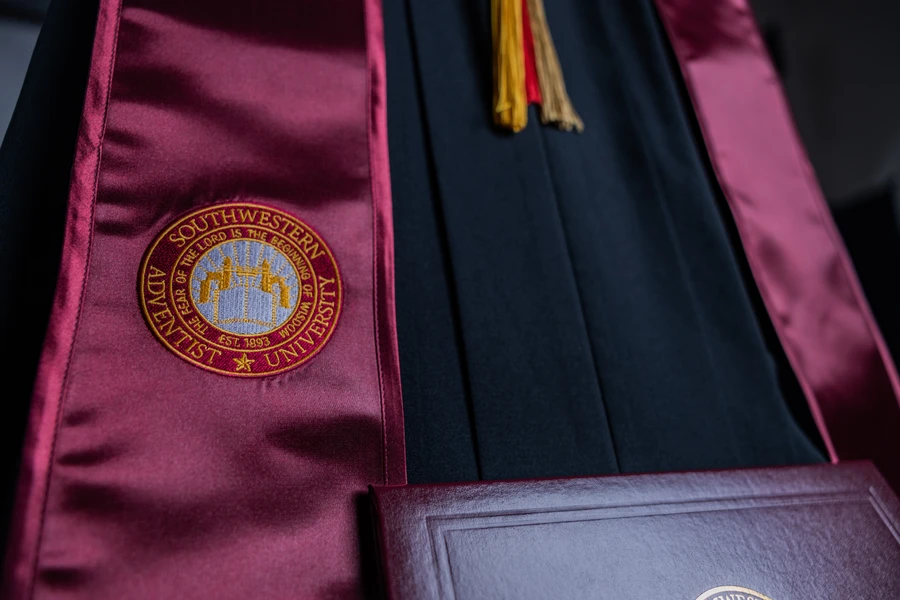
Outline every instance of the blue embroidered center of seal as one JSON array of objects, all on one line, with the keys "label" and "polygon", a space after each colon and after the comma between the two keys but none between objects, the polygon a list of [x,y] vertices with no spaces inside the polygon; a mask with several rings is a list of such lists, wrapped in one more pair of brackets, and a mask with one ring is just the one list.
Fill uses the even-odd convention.
[{"label": "blue embroidered center of seal", "polygon": [[191,295],[197,311],[212,325],[222,330],[239,335],[257,335],[270,333],[285,323],[295,311],[298,303],[298,274],[294,265],[282,252],[271,245],[257,240],[231,240],[211,246],[196,263],[191,275]]}]

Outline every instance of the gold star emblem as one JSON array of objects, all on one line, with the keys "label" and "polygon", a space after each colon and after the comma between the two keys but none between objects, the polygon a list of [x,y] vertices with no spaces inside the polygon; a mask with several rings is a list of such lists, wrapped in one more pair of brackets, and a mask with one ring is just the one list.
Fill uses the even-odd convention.
[{"label": "gold star emblem", "polygon": [[251,372],[251,364],[256,361],[251,358],[250,360],[245,352],[242,357],[233,359],[237,365],[236,372],[244,371]]}]

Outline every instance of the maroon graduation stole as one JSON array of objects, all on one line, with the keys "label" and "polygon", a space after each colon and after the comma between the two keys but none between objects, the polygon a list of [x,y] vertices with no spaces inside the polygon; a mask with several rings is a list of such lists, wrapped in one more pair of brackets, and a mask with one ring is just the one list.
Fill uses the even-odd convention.
[{"label": "maroon graduation stole", "polygon": [[57,294],[37,380],[5,577],[4,599],[28,598],[341,597],[361,594],[358,497],[371,482],[405,483],[405,459],[394,309],[391,205],[386,131],[385,64],[380,1],[226,3],[171,0],[102,0],[82,121],[72,175],[65,243]]}]

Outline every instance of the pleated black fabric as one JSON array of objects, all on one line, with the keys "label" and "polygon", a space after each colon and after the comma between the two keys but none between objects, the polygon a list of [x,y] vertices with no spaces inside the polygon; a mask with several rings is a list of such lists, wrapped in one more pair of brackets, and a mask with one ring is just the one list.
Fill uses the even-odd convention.
[{"label": "pleated black fabric", "polygon": [[[708,176],[650,0],[606,1],[556,0],[545,5],[572,98],[587,126],[581,136],[541,127],[532,111],[529,127],[513,137],[490,127],[491,71],[489,3],[478,0],[438,3],[421,0],[387,0],[389,123],[397,245],[398,314],[410,481],[441,481],[471,474],[473,460],[482,478],[532,477],[819,462],[823,457],[797,423],[782,394],[716,200],[717,189]],[[445,435],[471,426],[473,438]]]},{"label": "pleated black fabric", "polygon": [[[458,318],[458,302],[448,257],[446,230],[442,213],[437,206],[432,157],[428,151],[428,132],[425,126],[392,129],[389,124],[389,140],[392,157],[391,186],[403,190],[403,205],[395,208],[404,218],[395,219],[395,246],[396,294],[409,309],[398,321],[398,337],[405,342],[399,347],[404,393],[424,401],[404,404],[407,456],[415,458],[412,466],[418,479],[440,481],[470,481],[479,479],[479,467],[472,431],[468,393],[467,365],[462,356],[462,341]],[[389,96],[399,105],[405,122],[423,124],[423,117],[419,101],[420,91],[415,79],[416,65],[403,11],[385,11],[385,25],[389,30],[402,32],[391,39],[391,68],[388,75]]]}]

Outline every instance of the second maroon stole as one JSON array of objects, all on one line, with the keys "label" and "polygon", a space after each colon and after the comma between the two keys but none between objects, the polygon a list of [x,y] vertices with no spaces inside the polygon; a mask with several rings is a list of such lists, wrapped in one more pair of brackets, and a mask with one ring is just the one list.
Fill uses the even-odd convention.
[{"label": "second maroon stole", "polygon": [[807,399],[814,419],[832,460],[872,459],[895,489],[900,489],[900,383],[891,357],[879,331],[791,119],[790,111],[746,0],[654,0],[683,74],[712,164],[732,214],[754,278],[781,343]]}]

